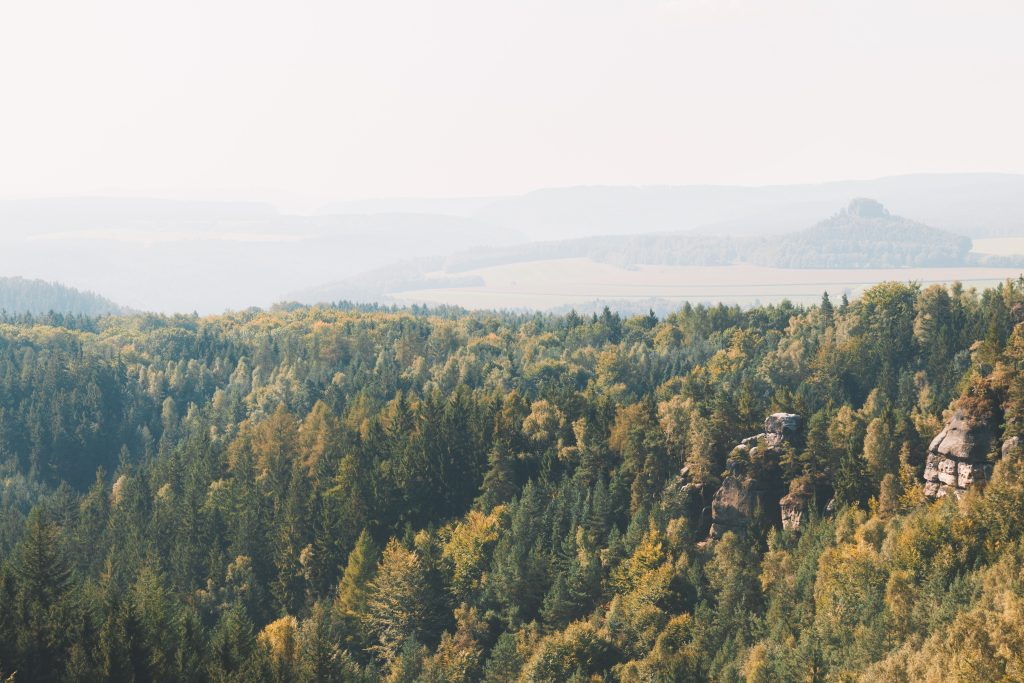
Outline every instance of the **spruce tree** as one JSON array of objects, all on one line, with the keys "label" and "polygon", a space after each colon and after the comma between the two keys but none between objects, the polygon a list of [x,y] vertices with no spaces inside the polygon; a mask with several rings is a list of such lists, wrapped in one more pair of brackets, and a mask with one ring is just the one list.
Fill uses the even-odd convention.
[{"label": "spruce tree", "polygon": [[363,627],[366,618],[370,583],[375,576],[379,559],[379,551],[368,532],[364,528],[348,558],[332,609],[335,618],[339,624],[342,642],[348,649],[361,649],[365,644],[365,633]]},{"label": "spruce tree", "polygon": [[47,519],[40,508],[36,507],[31,512],[27,521],[25,537],[19,547],[13,563],[16,590],[14,610],[18,624],[17,635],[21,676],[30,681],[53,681],[59,678],[66,645],[65,638],[69,606],[64,601],[71,586],[72,571],[62,551],[59,528]]}]

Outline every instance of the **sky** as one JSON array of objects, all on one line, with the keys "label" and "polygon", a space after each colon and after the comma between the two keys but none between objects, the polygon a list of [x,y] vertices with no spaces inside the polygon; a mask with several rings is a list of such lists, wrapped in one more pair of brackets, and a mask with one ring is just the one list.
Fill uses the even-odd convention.
[{"label": "sky", "polygon": [[102,194],[261,199],[289,204],[395,196],[507,195],[541,187],[594,184],[770,184],[822,181],[921,172],[1024,171],[1024,3],[1014,0],[369,0],[0,0],[0,197]]}]

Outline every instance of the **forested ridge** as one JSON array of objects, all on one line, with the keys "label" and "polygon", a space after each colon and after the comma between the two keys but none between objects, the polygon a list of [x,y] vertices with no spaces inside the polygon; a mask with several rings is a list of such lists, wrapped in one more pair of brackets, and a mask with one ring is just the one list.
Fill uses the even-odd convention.
[{"label": "forested ridge", "polygon": [[[857,299],[808,307],[686,307],[667,317],[471,313],[454,309],[289,306],[214,316],[8,316],[0,319],[0,675],[19,681],[805,681],[1023,680],[1024,668],[1024,461],[1015,446],[997,459],[987,484],[928,503],[922,486],[929,446],[952,412],[998,424],[999,439],[1024,434],[1024,279],[983,291],[884,282]],[[814,492],[799,529],[782,529],[769,514],[753,516],[748,528],[708,540],[713,497],[729,476],[770,466],[790,490]],[[777,463],[735,447],[778,411],[803,416],[803,436],[783,445]]]},{"label": "forested ridge", "polygon": [[110,300],[91,292],[86,292],[56,283],[46,282],[42,280],[17,277],[0,277],[0,312],[11,314],[28,313],[38,315],[52,312],[95,316],[123,312],[122,308]]}]

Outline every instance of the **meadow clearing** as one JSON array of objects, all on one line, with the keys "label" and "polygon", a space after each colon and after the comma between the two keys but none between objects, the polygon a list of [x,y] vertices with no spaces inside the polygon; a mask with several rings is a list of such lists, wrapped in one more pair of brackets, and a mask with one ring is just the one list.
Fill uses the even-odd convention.
[{"label": "meadow clearing", "polygon": [[542,309],[609,299],[628,300],[660,299],[680,303],[718,303],[748,305],[788,299],[796,303],[817,302],[825,290],[837,300],[843,293],[854,296],[864,289],[882,281],[913,281],[923,285],[961,281],[966,287],[984,288],[1006,279],[1021,276],[1021,269],[999,268],[820,269],[784,269],[745,265],[697,267],[667,266],[642,266],[627,268],[577,258],[526,262],[476,269],[460,275],[481,277],[483,285],[402,291],[391,294],[397,301],[405,303],[451,304],[471,308],[503,309],[516,308]]}]

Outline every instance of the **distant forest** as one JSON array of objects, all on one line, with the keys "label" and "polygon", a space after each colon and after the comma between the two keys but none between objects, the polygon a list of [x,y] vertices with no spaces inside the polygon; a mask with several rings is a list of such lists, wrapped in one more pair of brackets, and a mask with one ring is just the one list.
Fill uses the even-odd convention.
[{"label": "distant forest", "polygon": [[121,307],[106,298],[90,292],[85,292],[55,283],[16,277],[0,277],[0,311],[9,314],[29,314],[38,315],[52,312],[57,313],[93,316],[117,313],[124,311]]},{"label": "distant forest", "polygon": [[449,258],[445,265],[448,272],[458,272],[491,265],[534,260],[583,257],[620,266],[647,265],[678,265],[709,266],[745,263],[781,268],[883,268],[965,266],[971,239],[889,214],[880,204],[868,199],[854,199],[848,208],[806,230],[765,237],[724,237],[698,233],[665,233],[630,236],[608,236],[558,242],[540,243],[489,250],[477,250]]}]

